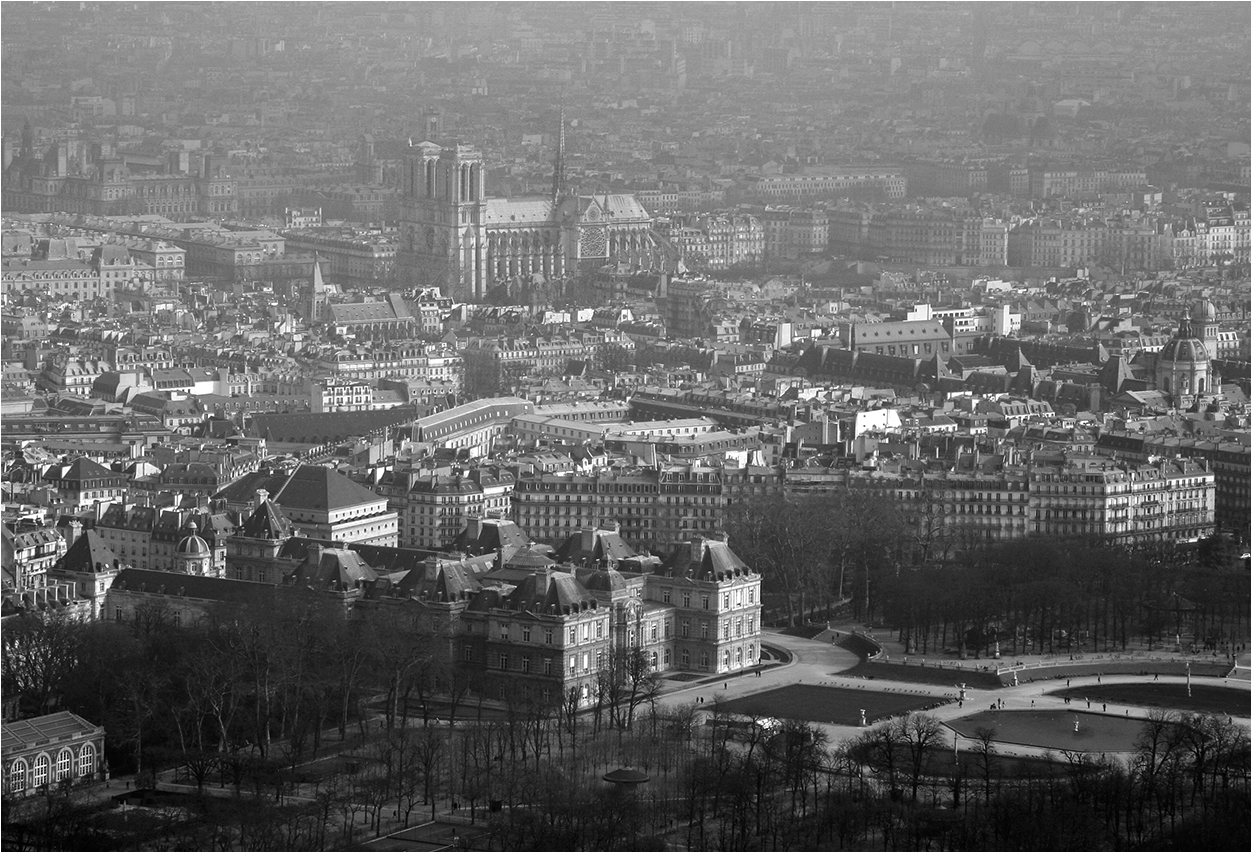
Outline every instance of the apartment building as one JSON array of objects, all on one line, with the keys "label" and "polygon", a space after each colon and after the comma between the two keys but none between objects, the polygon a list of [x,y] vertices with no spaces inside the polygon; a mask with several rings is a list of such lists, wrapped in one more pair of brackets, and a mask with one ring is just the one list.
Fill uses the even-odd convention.
[{"label": "apartment building", "polygon": [[519,477],[513,496],[513,519],[538,541],[552,543],[562,541],[579,529],[612,520],[620,524],[623,537],[655,551],[672,548],[694,534],[713,535],[720,531],[723,504],[721,468],[695,463],[613,471],[606,470],[587,475],[558,473]]},{"label": "apartment building", "polygon": [[517,479],[512,472],[497,468],[479,467],[466,470],[435,471],[409,468],[386,472],[373,490],[388,501],[388,506],[398,517],[398,546],[406,548],[439,548],[449,545],[469,523],[471,518],[509,517],[511,513],[511,496]]},{"label": "apartment building", "polygon": [[849,167],[813,170],[806,174],[758,176],[749,177],[743,188],[745,198],[771,202],[797,202],[809,199],[846,195],[852,192],[872,191],[892,200],[905,198],[907,194],[907,180],[902,170],[885,167],[870,167],[862,168]]}]

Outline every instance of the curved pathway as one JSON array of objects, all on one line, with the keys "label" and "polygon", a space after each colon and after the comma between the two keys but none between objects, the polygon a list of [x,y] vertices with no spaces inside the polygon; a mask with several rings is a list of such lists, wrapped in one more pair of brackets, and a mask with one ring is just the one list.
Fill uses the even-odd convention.
[{"label": "curved pathway", "polygon": [[[764,645],[786,649],[793,657],[789,663],[764,667],[758,675],[750,672],[722,677],[711,676],[689,684],[665,680],[660,705],[665,706],[741,698],[792,684],[814,684],[879,692],[903,692],[940,701],[959,698],[960,670],[952,670],[953,685],[945,686],[896,681],[878,676],[873,680],[840,674],[860,664],[860,657],[830,642],[765,631],[761,639]],[[1107,711],[1099,710],[1102,703],[1093,703],[1092,711],[1074,704],[1066,705],[1062,696],[1047,695],[1065,688],[1066,682],[1057,678],[992,689],[967,688],[964,706],[955,700],[927,712],[946,724],[1002,701],[1004,710],[1062,710],[1070,712],[1101,713],[1121,718],[1146,719],[1152,709],[1138,706],[1108,704]],[[1193,683],[1215,685],[1247,691],[1252,703],[1252,683],[1247,655],[1241,655],[1233,676],[1225,679],[1193,679]],[[1143,676],[1131,674],[1096,675],[1094,660],[1092,675],[1071,677],[1068,682],[1072,689],[1122,683],[1143,683]],[[1039,757],[1047,750],[1043,747],[997,742],[998,755]],[[862,727],[822,723],[812,723],[826,731],[834,744],[863,732]],[[1184,685],[1186,676],[1161,676],[1159,683]],[[949,728],[950,739],[958,739],[962,750],[973,743]],[[1235,723],[1252,731],[1252,718],[1234,717]],[[1038,660],[1042,657],[1019,655],[1013,659],[1025,662]]]}]

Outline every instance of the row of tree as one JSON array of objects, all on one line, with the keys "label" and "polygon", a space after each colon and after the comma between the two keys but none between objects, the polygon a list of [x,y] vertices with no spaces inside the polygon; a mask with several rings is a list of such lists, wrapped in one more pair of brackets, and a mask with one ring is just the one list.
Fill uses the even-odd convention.
[{"label": "row of tree", "polygon": [[1248,574],[1228,544],[1216,539],[1188,549],[1168,542],[1128,547],[1094,539],[1027,538],[1003,542],[973,539],[958,542],[946,527],[904,517],[897,503],[883,496],[847,489],[830,494],[756,497],[732,507],[727,520],[736,552],[763,575],[765,590],[792,624],[815,608],[849,602],[857,618],[882,620],[898,628],[902,639],[920,652],[953,647],[974,654],[992,651],[997,640],[1013,653],[1072,649],[1081,638],[1089,650],[1124,647],[1134,639],[1157,643],[1178,636],[1202,645],[1247,635],[1252,594]]},{"label": "row of tree", "polygon": [[[1244,728],[1213,716],[1158,713],[1149,717],[1130,760],[1106,760],[1084,753],[1064,753],[1024,766],[998,756],[995,730],[979,729],[972,748],[954,757],[946,730],[930,715],[912,714],[892,719],[841,743],[830,743],[824,730],[799,721],[736,717],[713,705],[638,706],[633,727],[597,725],[592,714],[573,714],[569,703],[533,704],[518,694],[492,717],[450,726],[425,719],[388,727],[386,716],[337,743],[336,761],[295,767],[284,743],[274,742],[267,757],[256,751],[211,752],[218,709],[202,706],[206,754],[175,750],[187,781],[227,789],[228,797],[193,800],[193,821],[167,811],[149,817],[143,838],[196,849],[339,849],[368,835],[435,816],[436,808],[459,804],[478,823],[490,846],[506,849],[664,849],[680,843],[691,849],[934,849],[1017,849],[1162,846],[1190,837],[1211,849],[1227,849],[1248,832],[1249,742]],[[69,794],[55,793],[5,810],[7,822],[20,824],[26,842],[47,849],[85,844],[104,849],[119,840],[116,825]],[[651,779],[636,791],[616,791],[601,780],[606,772],[620,766],[638,767]],[[189,716],[190,703],[171,713]]]}]

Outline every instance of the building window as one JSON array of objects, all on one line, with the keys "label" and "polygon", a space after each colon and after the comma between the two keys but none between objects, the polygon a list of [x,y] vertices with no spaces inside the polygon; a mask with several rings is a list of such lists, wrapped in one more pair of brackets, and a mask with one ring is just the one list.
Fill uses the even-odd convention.
[{"label": "building window", "polygon": [[472,648],[468,645],[463,647],[463,660],[468,662],[472,660]]},{"label": "building window", "polygon": [[700,655],[700,662],[699,664],[701,669],[708,669],[709,665],[709,655],[707,651],[703,651]]},{"label": "building window", "polygon": [[550,627],[544,630],[544,640],[545,644],[551,645],[553,642],[553,631]]},{"label": "building window", "polygon": [[499,630],[499,639],[506,641],[510,639],[509,623],[500,623]]},{"label": "building window", "polygon": [[708,610],[710,605],[710,599],[708,595],[702,595],[702,609]]},{"label": "building window", "polygon": [[723,609],[730,609],[731,605],[731,600],[730,593],[728,592],[723,594]]},{"label": "building window", "polygon": [[700,624],[701,624],[701,639],[709,639],[709,622],[706,620],[702,620]]},{"label": "building window", "polygon": [[530,642],[531,638],[531,626],[524,626],[522,630],[522,638],[524,642]]},{"label": "building window", "polygon": [[552,658],[544,658],[543,663],[543,671],[544,675],[551,675],[552,673],[553,663]]},{"label": "building window", "polygon": [[667,648],[664,651],[664,665],[668,668],[671,663],[671,650]]},{"label": "building window", "polygon": [[568,645],[576,645],[577,641],[577,627],[570,627],[568,630]]},{"label": "building window", "polygon": [[728,620],[723,626],[723,639],[730,639],[731,633],[731,626]]},{"label": "building window", "polygon": [[688,637],[690,633],[690,620],[685,619],[680,622],[680,636],[684,638]]},{"label": "building window", "polygon": [[499,668],[502,670],[508,670],[508,654],[499,654]]},{"label": "building window", "polygon": [[50,760],[47,754],[42,753],[36,757],[33,766],[33,777],[32,782],[35,789],[47,784],[49,779],[50,767]]},{"label": "building window", "polygon": [[8,776],[8,790],[12,793],[19,793],[24,791],[26,787],[27,763],[24,759],[17,759],[10,766]]},{"label": "building window", "polygon": [[671,589],[667,587],[662,589],[662,599],[663,603],[671,603]]},{"label": "building window", "polygon": [[524,656],[521,660],[521,671],[524,673],[530,673],[530,659],[528,656]]},{"label": "building window", "polygon": [[73,764],[73,754],[68,748],[64,748],[58,754],[55,771],[55,781],[60,781],[67,778],[71,775]]},{"label": "building window", "polygon": [[572,654],[569,658],[569,674],[572,676],[576,674],[577,666],[577,657]]},{"label": "building window", "polygon": [[681,654],[681,663],[683,667],[690,667],[690,651],[684,648]]},{"label": "building window", "polygon": [[683,592],[683,608],[691,608],[691,596],[690,592]]}]

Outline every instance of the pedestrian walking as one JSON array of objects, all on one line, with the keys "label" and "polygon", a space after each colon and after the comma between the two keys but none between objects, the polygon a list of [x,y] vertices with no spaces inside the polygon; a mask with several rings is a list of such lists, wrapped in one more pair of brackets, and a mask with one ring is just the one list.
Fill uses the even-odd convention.
[{"label": "pedestrian walking", "polygon": [[1066,683],[1067,688],[1070,687],[1071,680],[1068,677]]},{"label": "pedestrian walking", "polygon": [[1030,705],[1032,708],[1035,706],[1035,702],[1032,698]]},{"label": "pedestrian walking", "polygon": [[1155,673],[1157,674],[1154,674],[1154,682],[1157,681],[1159,681],[1159,673]]},{"label": "pedestrian walking", "polygon": [[1103,712],[1107,712],[1107,703],[1102,703],[1102,708]]},{"label": "pedestrian walking", "polygon": [[1090,699],[1088,698],[1086,698],[1086,704],[1088,709],[1090,709]]}]

